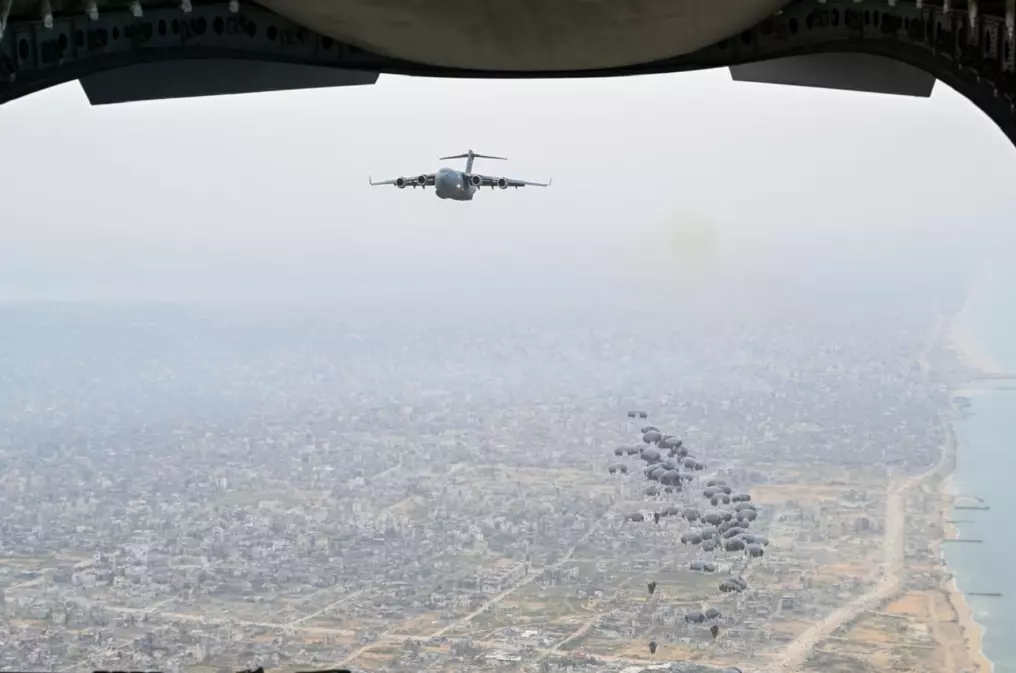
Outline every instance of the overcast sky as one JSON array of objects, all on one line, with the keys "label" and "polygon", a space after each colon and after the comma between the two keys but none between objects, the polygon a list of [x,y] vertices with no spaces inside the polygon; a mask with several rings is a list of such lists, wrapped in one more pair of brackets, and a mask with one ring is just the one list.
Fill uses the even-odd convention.
[{"label": "overcast sky", "polygon": [[[987,250],[1005,250],[1016,238],[1016,151],[984,115],[940,82],[930,100],[732,82],[726,70],[609,80],[505,81],[428,80],[383,76],[376,86],[91,107],[75,82],[0,107],[6,143],[0,169],[4,216],[0,231],[0,297],[138,297],[179,298],[245,296],[325,297],[379,288],[441,291],[485,284],[513,288],[583,278],[677,282],[698,275],[805,278],[835,269],[860,276],[936,272],[949,260],[972,261]],[[555,179],[552,188],[483,192],[471,203],[441,201],[430,192],[368,187],[368,180],[430,172],[441,166],[438,157],[470,150],[509,157],[510,162],[477,162],[476,170],[530,180]]]}]

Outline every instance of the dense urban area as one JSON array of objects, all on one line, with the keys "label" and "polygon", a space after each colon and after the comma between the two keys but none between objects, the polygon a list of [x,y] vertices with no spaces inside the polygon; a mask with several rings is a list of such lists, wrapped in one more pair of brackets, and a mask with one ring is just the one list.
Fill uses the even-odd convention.
[{"label": "dense urban area", "polygon": [[[95,669],[224,672],[256,667],[285,670],[337,667],[374,671],[505,670],[776,669],[797,666],[817,671],[962,669],[935,649],[935,620],[911,606],[920,594],[946,601],[938,552],[942,501],[934,487],[906,488],[948,458],[949,420],[959,412],[951,392],[969,374],[950,352],[944,327],[955,307],[916,302],[802,301],[766,305],[684,305],[671,311],[641,306],[543,311],[520,320],[515,312],[426,313],[164,306],[27,306],[3,308],[0,395],[0,668],[38,671]],[[701,523],[665,513],[714,507],[703,494],[709,479],[748,494],[757,514],[748,532],[765,538],[764,555],[688,542]],[[644,454],[646,424],[677,437],[701,466],[675,489],[647,479]],[[904,520],[893,514],[896,501],[909,513],[898,559],[888,547]],[[894,564],[906,569],[891,587],[885,573]],[[744,587],[720,590],[733,577]]]}]

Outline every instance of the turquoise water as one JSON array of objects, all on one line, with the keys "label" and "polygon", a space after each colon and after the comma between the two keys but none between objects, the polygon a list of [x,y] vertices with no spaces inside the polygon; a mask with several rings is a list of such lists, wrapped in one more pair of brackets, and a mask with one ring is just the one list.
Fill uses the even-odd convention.
[{"label": "turquoise water", "polygon": [[[994,662],[996,673],[1016,673],[1016,384],[1016,380],[1001,382],[978,391],[972,398],[971,417],[954,423],[958,444],[955,489],[958,494],[980,497],[991,509],[987,511],[955,510],[952,515],[954,519],[971,521],[957,525],[963,537],[983,539],[983,544],[946,544],[945,559],[956,577],[959,588],[965,592],[1003,592],[1003,598],[968,596],[969,606],[984,630],[983,651]],[[979,282],[966,321],[987,353],[1008,373],[1016,373],[1016,271],[993,264]]]}]

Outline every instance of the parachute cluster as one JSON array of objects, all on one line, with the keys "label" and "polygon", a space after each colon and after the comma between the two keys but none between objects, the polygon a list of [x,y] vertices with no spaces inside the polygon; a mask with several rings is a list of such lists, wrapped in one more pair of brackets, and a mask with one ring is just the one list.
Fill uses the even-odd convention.
[{"label": "parachute cluster", "polygon": [[[635,469],[633,464],[620,461],[638,456],[645,464],[643,474],[650,484],[643,492],[650,498],[671,497],[675,500],[652,513],[652,520],[657,526],[669,518],[681,520],[690,526],[679,538],[682,544],[694,547],[698,558],[689,563],[689,571],[714,573],[721,569],[717,557],[731,562],[731,571],[739,558],[743,558],[742,568],[747,568],[753,559],[762,558],[770,543],[767,537],[749,530],[758,517],[758,509],[747,492],[736,491],[718,476],[703,481],[698,475],[707,469],[707,464],[692,454],[683,441],[674,435],[664,433],[654,425],[647,424],[641,427],[641,444],[614,448],[613,454],[621,460],[607,467],[610,474],[627,475]],[[723,615],[718,609],[712,607],[685,615],[685,622],[691,624],[709,624],[709,631],[714,639],[718,636]],[[749,588],[745,578],[732,572],[730,576],[719,581],[717,587],[721,594],[738,594]],[[648,517],[642,512],[631,512],[624,517],[627,522],[644,523]],[[632,410],[627,413],[629,419],[646,420],[649,414],[641,410]],[[649,582],[648,587],[650,597],[657,591],[657,582]],[[655,655],[657,644],[654,640],[649,646],[650,654]]]}]

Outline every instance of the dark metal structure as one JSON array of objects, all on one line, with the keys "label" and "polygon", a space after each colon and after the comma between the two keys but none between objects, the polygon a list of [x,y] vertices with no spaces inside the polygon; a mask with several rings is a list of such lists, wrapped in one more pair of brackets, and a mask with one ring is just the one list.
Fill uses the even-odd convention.
[{"label": "dark metal structure", "polygon": [[929,96],[936,78],[947,83],[978,106],[1016,144],[1016,0],[794,0],[749,28],[704,47],[652,62],[591,69],[477,69],[427,64],[370,51],[316,32],[314,25],[301,25],[260,5],[234,0],[0,0],[0,104],[59,83],[79,79],[92,104],[289,89],[370,84],[382,73],[442,77],[501,78],[601,77],[729,67],[736,80],[802,85],[915,96]]}]

